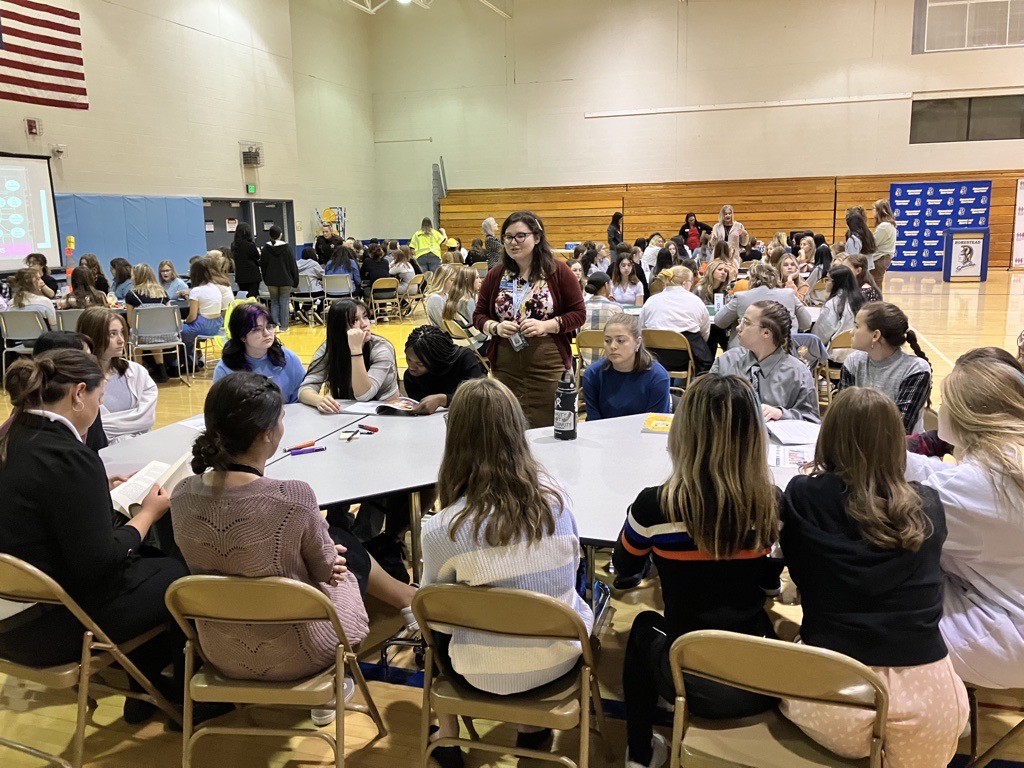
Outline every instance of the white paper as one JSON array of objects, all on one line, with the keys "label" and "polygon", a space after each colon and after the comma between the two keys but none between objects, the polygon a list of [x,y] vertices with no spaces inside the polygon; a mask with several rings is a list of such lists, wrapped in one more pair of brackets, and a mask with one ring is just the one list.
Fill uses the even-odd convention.
[{"label": "white paper", "polygon": [[205,431],[205,418],[203,414],[179,422],[180,425],[198,431]]},{"label": "white paper", "polygon": [[817,443],[820,425],[801,420],[779,420],[766,422],[767,429],[776,440],[786,445],[808,445]]},{"label": "white paper", "polygon": [[770,467],[798,467],[814,460],[815,445],[781,445],[772,443],[767,446],[767,460]]},{"label": "white paper", "polygon": [[720,293],[714,293],[714,307],[716,312],[722,309],[724,305],[724,294]]},{"label": "white paper", "polygon": [[342,410],[342,413],[365,415],[376,415],[376,409],[385,403],[381,401],[369,401],[365,402],[355,402],[348,405]]}]

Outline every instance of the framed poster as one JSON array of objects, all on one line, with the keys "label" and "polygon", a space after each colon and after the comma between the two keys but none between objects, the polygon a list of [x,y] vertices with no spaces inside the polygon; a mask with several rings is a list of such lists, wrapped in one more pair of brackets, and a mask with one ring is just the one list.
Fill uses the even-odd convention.
[{"label": "framed poster", "polygon": [[985,228],[951,228],[946,234],[945,248],[950,256],[944,260],[943,279],[947,282],[983,282],[987,280],[989,240],[989,230]]}]

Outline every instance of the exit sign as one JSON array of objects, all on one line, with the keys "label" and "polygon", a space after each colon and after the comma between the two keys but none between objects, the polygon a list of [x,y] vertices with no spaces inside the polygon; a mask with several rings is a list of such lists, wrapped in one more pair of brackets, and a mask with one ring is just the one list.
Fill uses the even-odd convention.
[{"label": "exit sign", "polygon": [[246,192],[251,195],[256,194],[257,188],[255,184],[246,184]]}]

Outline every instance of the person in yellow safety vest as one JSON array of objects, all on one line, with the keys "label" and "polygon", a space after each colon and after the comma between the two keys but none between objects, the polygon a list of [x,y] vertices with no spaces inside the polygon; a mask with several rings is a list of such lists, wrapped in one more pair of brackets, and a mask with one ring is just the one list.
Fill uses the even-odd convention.
[{"label": "person in yellow safety vest", "polygon": [[409,246],[412,250],[423,272],[433,272],[438,269],[441,264],[442,247],[447,242],[447,236],[443,230],[434,229],[430,218],[426,217],[422,220],[420,230],[416,231],[410,240]]}]

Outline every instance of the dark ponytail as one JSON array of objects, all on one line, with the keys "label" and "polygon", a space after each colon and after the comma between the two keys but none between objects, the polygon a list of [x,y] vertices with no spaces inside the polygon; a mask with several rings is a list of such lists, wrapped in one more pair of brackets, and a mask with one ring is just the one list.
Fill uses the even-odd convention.
[{"label": "dark ponytail", "polygon": [[8,368],[4,384],[14,410],[10,428],[0,439],[0,466],[6,463],[7,448],[11,439],[22,427],[25,411],[32,409],[46,409],[66,397],[73,386],[83,382],[86,386],[86,391],[91,392],[101,385],[105,378],[96,359],[91,355],[79,349],[54,349],[30,359],[18,360]]},{"label": "dark ponytail", "polygon": [[211,468],[218,471],[225,471],[235,458],[246,453],[258,437],[275,426],[283,408],[283,399],[279,388],[273,380],[256,373],[242,371],[230,374],[214,383],[207,396],[204,407],[205,431],[194,440],[191,466],[194,474],[200,474]]}]

